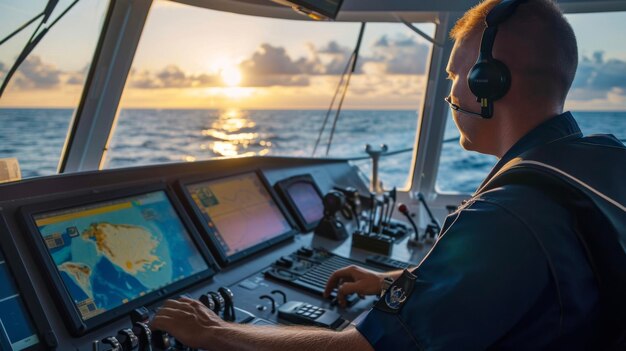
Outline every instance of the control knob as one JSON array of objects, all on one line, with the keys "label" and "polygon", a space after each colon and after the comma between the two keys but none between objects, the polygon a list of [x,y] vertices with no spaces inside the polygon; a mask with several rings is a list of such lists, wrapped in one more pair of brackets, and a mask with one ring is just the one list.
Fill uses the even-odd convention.
[{"label": "control knob", "polygon": [[199,299],[200,302],[210,310],[213,311],[215,310],[215,303],[212,297],[211,297],[207,294],[202,294]]},{"label": "control knob", "polygon": [[172,339],[168,333],[164,331],[158,330],[156,330],[152,332],[152,344],[155,349],[160,350],[169,350],[172,345]]},{"label": "control knob", "polygon": [[116,337],[110,336],[103,339],[102,339],[101,343],[102,345],[106,345],[107,348],[101,351],[123,351],[119,342]]},{"label": "control knob", "polygon": [[128,328],[119,330],[117,338],[121,346],[123,351],[139,351],[139,340],[132,330]]},{"label": "control knob", "polygon": [[132,330],[134,334],[138,339],[138,345],[139,343],[138,351],[152,351],[152,333],[150,329],[147,324],[140,322],[134,322]]}]

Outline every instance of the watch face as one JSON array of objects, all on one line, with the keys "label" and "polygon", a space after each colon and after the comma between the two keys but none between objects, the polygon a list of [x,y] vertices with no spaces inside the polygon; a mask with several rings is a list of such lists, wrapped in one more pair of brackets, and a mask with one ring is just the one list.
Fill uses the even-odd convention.
[{"label": "watch face", "polygon": [[412,292],[417,277],[407,270],[404,270],[401,276],[393,282],[391,286],[386,290],[383,296],[373,307],[377,309],[389,313],[398,314]]},{"label": "watch face", "polygon": [[385,294],[387,290],[393,284],[394,280],[393,278],[389,277],[385,277],[383,280],[381,288],[380,297],[383,297]]}]

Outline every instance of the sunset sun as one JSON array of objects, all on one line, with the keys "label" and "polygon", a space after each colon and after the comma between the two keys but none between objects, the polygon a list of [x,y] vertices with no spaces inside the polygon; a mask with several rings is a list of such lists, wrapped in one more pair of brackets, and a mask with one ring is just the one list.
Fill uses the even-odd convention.
[{"label": "sunset sun", "polygon": [[224,67],[220,72],[220,76],[223,82],[227,85],[231,87],[234,87],[239,85],[242,79],[242,77],[241,73],[238,68],[232,67]]}]

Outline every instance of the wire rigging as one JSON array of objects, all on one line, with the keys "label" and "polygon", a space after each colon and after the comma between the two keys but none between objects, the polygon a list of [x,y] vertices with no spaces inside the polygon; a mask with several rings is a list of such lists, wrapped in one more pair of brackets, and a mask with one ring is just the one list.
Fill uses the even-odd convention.
[{"label": "wire rigging", "polygon": [[8,36],[1,40],[0,41],[0,46],[2,45],[20,32],[38,19],[44,16],[44,12],[42,12],[37,15],[19,27],[14,31],[8,35]]},{"label": "wire rigging", "polygon": [[[42,26],[46,24],[57,4],[59,0],[49,0],[42,14],[35,17],[36,18],[43,16],[42,19],[13,64],[7,73],[1,86],[0,87],[0,98],[1,98],[9,82],[19,67],[53,26],[62,18],[77,4],[79,0],[75,0],[62,12],[59,15],[52,23],[39,32]],[[18,27],[18,32],[21,31]],[[32,23],[33,19],[29,22]],[[13,36],[13,33],[9,36]]]},{"label": "wire rigging", "polygon": [[354,53],[352,53],[342,73],[341,77],[334,94],[328,109],[325,116],[324,120],[319,132],[312,154],[314,156],[321,140],[321,138],[325,129],[331,111],[339,91],[343,85],[344,78],[350,66]]},{"label": "wire rigging", "polygon": [[[328,155],[330,147],[343,102],[348,88],[351,75],[354,73],[361,44],[366,23],[362,22],[359,34],[355,48],[348,60],[348,61],[342,73],[341,78],[336,89],[319,132],[316,142],[313,149],[312,156],[314,156],[316,152],[327,124],[331,112],[335,103],[337,97],[341,90],[341,98],[334,119],[327,145],[326,155]],[[344,85],[344,79],[346,82]],[[345,78],[347,74],[347,79]]]},{"label": "wire rigging", "polygon": [[328,141],[325,155],[328,156],[339,117],[346,94],[350,83],[350,80],[357,67],[357,62],[364,32],[366,23],[362,22],[356,46],[352,56],[352,62],[350,71],[347,77],[347,79],[340,101],[336,111],[335,117],[331,129]]}]

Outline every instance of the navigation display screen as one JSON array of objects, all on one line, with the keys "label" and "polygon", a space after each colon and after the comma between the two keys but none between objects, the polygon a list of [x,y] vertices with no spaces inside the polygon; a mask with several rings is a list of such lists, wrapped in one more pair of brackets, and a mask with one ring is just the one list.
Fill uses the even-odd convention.
[{"label": "navigation display screen", "polygon": [[15,351],[22,350],[39,343],[39,339],[37,335],[33,324],[26,309],[22,298],[16,287],[16,283],[8,267],[1,248],[0,249],[0,350],[11,350]]},{"label": "navigation display screen", "polygon": [[297,182],[292,184],[287,188],[287,192],[305,221],[308,223],[312,223],[317,222],[322,219],[324,208],[323,201],[319,194],[312,184],[307,182]]},{"label": "navigation display screen", "polygon": [[216,240],[225,256],[229,257],[237,253],[264,243],[292,231],[291,225],[268,191],[265,185],[255,172],[240,175],[187,185],[186,189],[193,202],[201,214],[209,231],[209,235]]},{"label": "navigation display screen", "polygon": [[66,288],[83,320],[99,315],[159,289],[208,269],[208,265],[177,213],[165,192],[161,190],[129,197],[51,212],[34,214],[33,218]]}]

